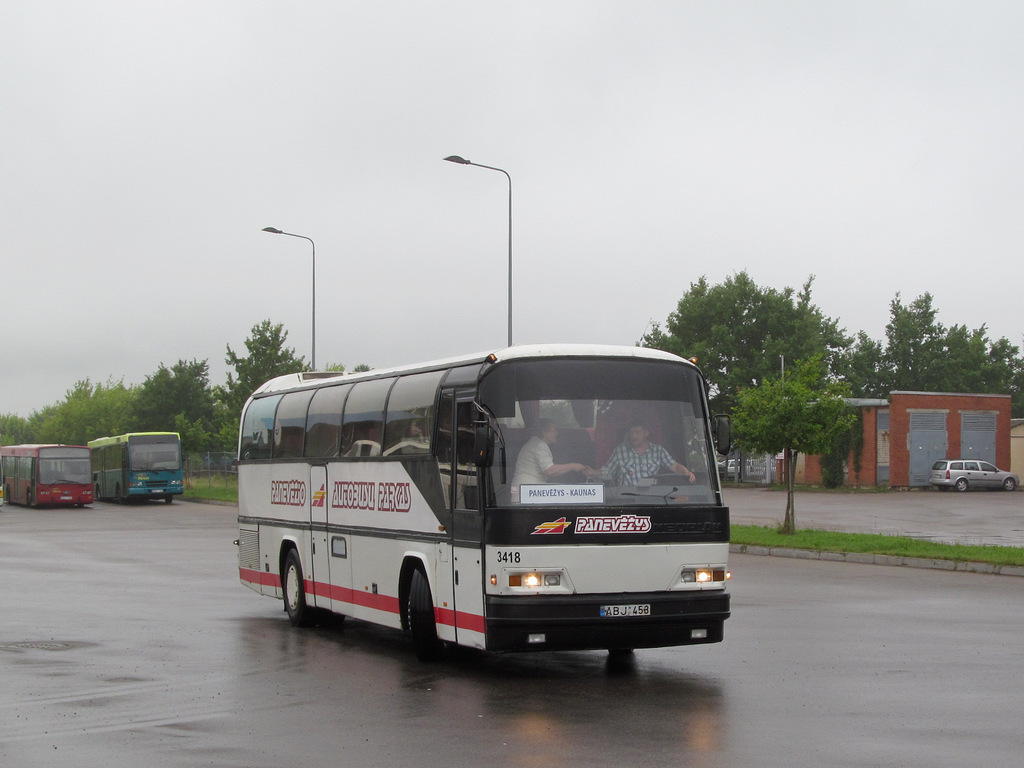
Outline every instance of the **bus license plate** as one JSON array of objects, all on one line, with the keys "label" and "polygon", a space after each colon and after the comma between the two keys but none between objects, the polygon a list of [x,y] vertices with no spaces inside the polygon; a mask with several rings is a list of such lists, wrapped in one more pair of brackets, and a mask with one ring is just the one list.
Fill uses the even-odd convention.
[{"label": "bus license plate", "polygon": [[650,604],[627,604],[623,605],[606,605],[600,606],[600,617],[626,617],[647,616],[651,616],[651,608]]}]

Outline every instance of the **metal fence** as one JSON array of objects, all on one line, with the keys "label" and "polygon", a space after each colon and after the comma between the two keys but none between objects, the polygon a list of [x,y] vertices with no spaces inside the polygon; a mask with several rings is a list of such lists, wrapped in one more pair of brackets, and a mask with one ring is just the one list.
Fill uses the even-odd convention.
[{"label": "metal fence", "polygon": [[770,485],[777,482],[777,466],[774,457],[770,455],[753,455],[736,452],[719,461],[719,473],[723,480],[731,482],[762,484]]},{"label": "metal fence", "polygon": [[236,454],[232,452],[205,452],[185,455],[184,478],[186,490],[199,486],[212,487],[237,487],[237,468],[235,464]]}]

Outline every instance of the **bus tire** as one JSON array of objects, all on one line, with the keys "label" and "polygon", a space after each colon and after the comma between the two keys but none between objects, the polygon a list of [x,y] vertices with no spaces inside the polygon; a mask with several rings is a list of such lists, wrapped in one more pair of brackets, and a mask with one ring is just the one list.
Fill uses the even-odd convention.
[{"label": "bus tire", "polygon": [[164,499],[165,503],[169,504],[173,502],[173,498],[170,494],[164,497]]},{"label": "bus tire", "polygon": [[435,620],[433,603],[427,578],[420,567],[415,567],[411,575],[406,610],[407,622],[417,656],[420,661],[428,662],[440,660],[443,655],[444,646],[442,641],[438,638]]},{"label": "bus tire", "polygon": [[309,625],[312,611],[306,601],[302,568],[299,556],[295,549],[290,549],[284,558],[281,576],[281,580],[285,609],[293,626],[300,627]]}]

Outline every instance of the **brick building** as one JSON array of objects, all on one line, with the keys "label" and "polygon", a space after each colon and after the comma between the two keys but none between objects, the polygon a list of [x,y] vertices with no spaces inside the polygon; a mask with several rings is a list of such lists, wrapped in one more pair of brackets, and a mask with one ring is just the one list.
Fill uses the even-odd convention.
[{"label": "brick building", "polygon": [[[1011,395],[990,395],[896,391],[886,400],[853,399],[850,404],[859,409],[862,417],[863,445],[857,458],[852,450],[847,463],[846,485],[862,487],[885,486],[896,488],[927,487],[931,464],[938,459],[966,457],[989,461],[1004,469],[1011,467]],[[800,457],[796,475],[797,482],[821,485],[821,470],[819,456]]]}]

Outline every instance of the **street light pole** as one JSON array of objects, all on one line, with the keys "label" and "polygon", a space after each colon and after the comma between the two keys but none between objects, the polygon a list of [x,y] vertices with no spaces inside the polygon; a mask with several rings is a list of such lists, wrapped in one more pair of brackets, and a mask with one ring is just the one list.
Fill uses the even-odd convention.
[{"label": "street light pole", "polygon": [[503,169],[472,162],[456,155],[452,155],[443,159],[458,164],[474,166],[497,171],[504,174],[508,180],[509,191],[508,214],[508,297],[507,301],[508,313],[508,346],[512,346],[513,341],[512,330],[512,306],[513,284],[512,229],[512,182],[509,173]]},{"label": "street light pole", "polygon": [[271,227],[265,227],[262,231],[270,233],[290,236],[308,240],[311,244],[312,248],[312,332],[311,346],[312,348],[311,359],[311,370],[316,371],[316,297],[315,276],[316,272],[315,261],[315,244],[313,240],[307,236],[285,232],[279,229]]}]

